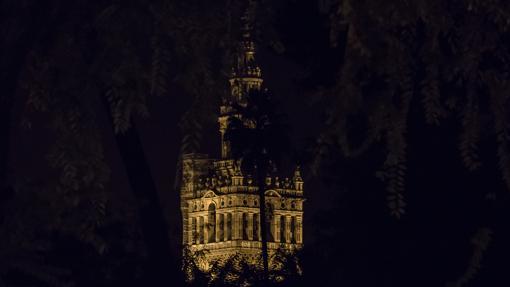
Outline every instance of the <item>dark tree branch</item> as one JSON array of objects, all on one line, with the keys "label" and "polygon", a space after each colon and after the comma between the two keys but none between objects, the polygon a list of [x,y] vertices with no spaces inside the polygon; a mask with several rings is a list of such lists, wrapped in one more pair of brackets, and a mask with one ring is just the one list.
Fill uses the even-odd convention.
[{"label": "dark tree branch", "polygon": [[[137,201],[141,223],[141,227],[148,255],[149,264],[147,277],[150,282],[149,286],[170,286],[176,282],[183,282],[179,269],[179,261],[172,253],[170,247],[170,241],[168,233],[168,227],[161,206],[157,189],[150,171],[150,167],[145,156],[139,134],[134,123],[132,123],[131,127],[123,133],[116,133],[115,137],[118,149],[126,170],[131,191]],[[105,97],[102,98],[103,105],[107,112],[113,132],[113,122],[109,103]]]}]

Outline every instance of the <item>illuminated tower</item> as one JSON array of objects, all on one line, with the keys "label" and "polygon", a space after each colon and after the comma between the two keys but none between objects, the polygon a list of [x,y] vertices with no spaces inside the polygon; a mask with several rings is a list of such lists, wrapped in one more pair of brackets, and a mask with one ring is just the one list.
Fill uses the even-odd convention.
[{"label": "illuminated tower", "polygon": [[[258,188],[251,175],[242,171],[238,162],[231,157],[229,143],[223,139],[226,131],[229,117],[241,117],[233,108],[233,103],[240,105],[247,105],[246,96],[251,89],[260,89],[263,81],[261,70],[256,61],[255,45],[250,36],[250,26],[244,28],[230,78],[230,94],[223,99],[218,120],[221,139],[221,159],[213,159],[204,154],[187,154],[183,156],[183,174],[181,190],[181,207],[183,218],[183,244],[193,252],[206,249],[204,261],[198,263],[204,270],[208,269],[212,261],[226,259],[231,256],[238,254],[254,264],[259,264],[261,255],[260,206]],[[266,177],[266,211],[271,214],[266,221],[268,233],[268,248],[270,256],[278,248],[293,250],[303,247],[302,229],[303,213],[303,180],[298,167],[290,177],[270,176]]]},{"label": "illuminated tower", "polygon": [[[238,49],[232,69],[231,75],[229,80],[230,84],[230,95],[222,99],[222,104],[220,108],[220,114],[218,121],[220,126],[221,142],[221,153],[222,159],[226,159],[230,157],[230,149],[228,141],[224,140],[225,131],[226,131],[229,118],[233,116],[241,117],[236,114],[232,106],[235,103],[241,105],[246,105],[246,96],[250,90],[260,90],[263,82],[262,76],[260,68],[255,60],[255,44],[251,37],[250,33],[251,27],[247,24],[243,29],[242,38],[238,45],[237,49]],[[246,19],[245,23],[250,23]]]}]

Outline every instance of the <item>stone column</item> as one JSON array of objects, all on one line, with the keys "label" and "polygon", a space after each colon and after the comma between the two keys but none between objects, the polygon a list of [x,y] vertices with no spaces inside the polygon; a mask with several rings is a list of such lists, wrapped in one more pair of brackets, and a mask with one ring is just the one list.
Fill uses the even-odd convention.
[{"label": "stone column", "polygon": [[[232,214],[233,213],[229,212],[227,214],[226,212],[225,227],[225,239],[226,241],[234,239],[233,238],[233,225],[234,227]],[[229,221],[230,223],[230,225],[229,225]],[[229,229],[229,226],[231,227]],[[230,233],[230,238],[229,236]],[[229,220],[230,217],[230,221]]]},{"label": "stone column", "polygon": [[[223,217],[219,219],[222,219],[223,224],[222,226],[220,235],[222,234],[223,236],[222,241],[227,241],[227,214],[226,212],[221,214],[222,216]],[[221,220],[220,222],[220,228],[221,226]]]},{"label": "stone column", "polygon": [[275,215],[275,226],[276,224],[275,233],[275,242],[281,242],[281,238],[282,234],[280,234],[280,220],[281,216],[279,215]]},{"label": "stone column", "polygon": [[239,239],[239,225],[240,227],[239,220],[239,212],[235,211],[233,212],[232,213],[232,240],[236,240]]},{"label": "stone column", "polygon": [[272,216],[269,222],[264,221],[264,223],[265,225],[266,223],[268,231],[267,229],[268,234],[267,239],[268,242],[274,242],[275,240],[275,230],[274,226],[275,222],[275,216]]},{"label": "stone column", "polygon": [[242,212],[238,212],[235,214],[236,222],[236,230],[237,232],[235,233],[236,239],[241,240],[242,240],[242,217],[243,213]]},{"label": "stone column", "polygon": [[226,212],[228,213],[225,213],[224,218],[224,240],[227,241],[229,240],[228,235],[228,219],[230,212]]},{"label": "stone column", "polygon": [[262,239],[261,234],[261,227],[262,221],[260,213],[257,214],[258,218],[258,237],[260,241]]},{"label": "stone column", "polygon": [[195,220],[195,226],[196,224],[196,219],[190,216],[188,219],[187,236],[188,240],[188,244],[191,245],[193,244],[193,237],[194,231],[193,220]]},{"label": "stone column", "polygon": [[277,217],[278,217],[276,214],[272,216],[272,220],[270,225],[272,230],[271,229],[273,237],[273,242],[276,242],[276,234],[279,227],[276,225]]},{"label": "stone column", "polygon": [[302,217],[300,216],[296,216],[296,242],[299,243],[303,243],[302,234]]},{"label": "stone column", "polygon": [[[204,229],[205,231],[204,220],[203,216],[199,216],[197,217],[198,223],[198,244],[202,244],[204,241],[205,243]],[[201,238],[202,239],[204,240],[203,242],[202,242]]]},{"label": "stone column", "polygon": [[258,213],[254,213],[253,216],[253,240],[259,241],[261,240],[260,233],[260,214]]},{"label": "stone column", "polygon": [[220,218],[220,237],[221,241],[227,241],[226,223],[227,219],[227,213],[221,213]]},{"label": "stone column", "polygon": [[199,227],[200,221],[199,223],[199,218],[195,216],[194,218],[195,220],[195,225],[192,231],[192,235],[194,239],[194,244],[198,244],[199,242]]},{"label": "stone column", "polygon": [[220,222],[222,215],[223,214],[217,213],[216,214],[216,219],[215,226],[216,224],[215,232],[216,230],[215,238],[215,242],[220,242]]},{"label": "stone column", "polygon": [[209,236],[208,215],[204,215],[206,216],[203,216],[204,220],[204,243],[208,243],[209,241]]},{"label": "stone column", "polygon": [[243,235],[245,235],[246,223],[244,219],[244,214],[247,212],[240,212],[239,217],[239,231],[240,229],[239,239],[244,240],[245,236]]},{"label": "stone column", "polygon": [[291,216],[285,216],[285,231],[286,243],[291,243]]}]

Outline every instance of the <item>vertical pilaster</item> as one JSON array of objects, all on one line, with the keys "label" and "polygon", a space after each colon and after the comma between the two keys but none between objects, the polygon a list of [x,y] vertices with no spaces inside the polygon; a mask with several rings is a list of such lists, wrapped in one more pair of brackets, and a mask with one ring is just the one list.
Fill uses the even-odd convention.
[{"label": "vertical pilaster", "polygon": [[207,216],[203,216],[204,220],[204,242],[205,244],[209,243],[209,227],[208,216],[206,215]]},{"label": "vertical pilaster", "polygon": [[236,240],[239,239],[239,235],[238,237],[239,231],[239,222],[238,213],[239,212],[235,211],[233,212],[232,213],[232,240]]},{"label": "vertical pilaster", "polygon": [[196,219],[193,217],[189,217],[188,222],[187,231],[186,233],[187,237],[187,242],[189,245],[194,244],[193,237],[194,229],[195,227],[193,223],[194,221],[196,226]]},{"label": "vertical pilaster", "polygon": [[296,219],[296,242],[299,243],[303,243],[302,232],[302,216],[297,216]]},{"label": "vertical pilaster", "polygon": [[261,233],[261,227],[262,221],[260,213],[257,214],[258,220],[258,238],[260,241],[262,237],[260,236],[262,236]]},{"label": "vertical pilaster", "polygon": [[281,232],[280,223],[281,225],[280,221],[281,217],[280,215],[276,215],[275,218],[275,226],[276,224],[275,233],[275,242],[281,242],[281,235],[282,237],[280,230]]},{"label": "vertical pilaster", "polygon": [[253,213],[253,240],[258,241],[261,239],[260,234],[260,215],[259,213],[255,213],[254,215]]},{"label": "vertical pilaster", "polygon": [[273,238],[272,239],[274,243],[276,240],[276,234],[278,227],[276,224],[277,216],[278,215],[273,215],[271,219],[271,224],[270,222],[271,229],[271,233]]},{"label": "vertical pilaster", "polygon": [[248,214],[247,212],[243,212],[242,214],[241,212],[241,239],[244,240],[248,240]]},{"label": "vertical pilaster", "polygon": [[230,212],[225,216],[227,216],[226,223],[226,240],[228,241],[233,239],[233,220],[232,213]]},{"label": "vertical pilaster", "polygon": [[189,240],[189,229],[188,227],[191,221],[189,217],[187,204],[185,200],[181,200],[181,208],[183,223],[183,227],[182,242],[184,245],[192,243]]},{"label": "vertical pilaster", "polygon": [[275,240],[275,230],[274,226],[275,220],[275,216],[270,217],[268,222],[267,219],[268,218],[264,219],[264,224],[266,224],[267,240],[269,242],[274,242]]},{"label": "vertical pilaster", "polygon": [[223,216],[223,241],[228,241],[227,231],[227,227],[228,213],[224,213]]},{"label": "vertical pilaster", "polygon": [[243,227],[244,229],[243,222],[243,212],[239,212],[238,215],[238,231],[239,231],[238,235],[238,239],[243,239]]},{"label": "vertical pilaster", "polygon": [[198,222],[199,220],[198,226],[199,230],[198,243],[201,244],[205,242],[205,234],[204,217],[202,216],[197,217]]},{"label": "vertical pilaster", "polygon": [[291,241],[291,216],[285,216],[285,231],[286,243],[290,243]]},{"label": "vertical pilaster", "polygon": [[220,234],[222,231],[220,227],[221,225],[221,219],[223,216],[223,214],[217,213],[216,215],[216,219],[215,226],[216,224],[215,232],[216,230],[215,238],[215,242],[220,242]]}]

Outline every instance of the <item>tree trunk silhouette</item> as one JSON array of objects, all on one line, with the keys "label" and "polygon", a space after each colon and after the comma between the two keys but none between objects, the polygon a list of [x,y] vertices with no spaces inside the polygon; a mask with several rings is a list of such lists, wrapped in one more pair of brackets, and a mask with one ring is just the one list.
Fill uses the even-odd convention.
[{"label": "tree trunk silhouette", "polygon": [[267,161],[264,159],[257,159],[257,180],[259,196],[260,206],[261,238],[262,252],[263,266],[263,270],[264,282],[268,281],[269,274],[268,255],[268,249],[267,244],[268,240],[267,235],[267,214],[265,200],[265,189],[266,187],[265,182],[267,171]]},{"label": "tree trunk silhouette", "polygon": [[[123,133],[116,133],[115,136],[116,143],[126,171],[131,190],[137,202],[141,228],[148,256],[147,277],[149,280],[149,286],[170,286],[177,281],[179,283],[183,282],[181,273],[179,269],[179,260],[173,256],[170,247],[170,242],[168,232],[168,227],[161,206],[157,189],[151,174],[150,168],[144,153],[143,148],[138,132],[134,123],[132,123],[131,127]],[[102,102],[108,114],[113,131],[113,122],[110,107],[107,100],[104,96]]]},{"label": "tree trunk silhouette", "polygon": [[[0,46],[0,85],[2,88],[2,92],[0,96],[0,192],[1,196],[7,195],[10,188],[7,181],[8,180],[9,164],[8,159],[10,152],[10,146],[13,108],[18,85],[18,81],[25,59],[42,27],[41,22],[43,18],[48,10],[48,3],[45,1],[35,1],[25,6],[17,1],[7,1],[0,4],[0,7],[3,12],[1,16],[5,16],[4,21],[1,22],[4,34],[2,36],[3,40]],[[9,23],[9,14],[13,15],[17,15],[16,20]]]}]

